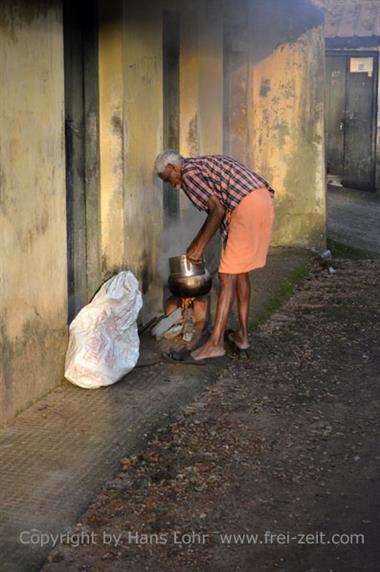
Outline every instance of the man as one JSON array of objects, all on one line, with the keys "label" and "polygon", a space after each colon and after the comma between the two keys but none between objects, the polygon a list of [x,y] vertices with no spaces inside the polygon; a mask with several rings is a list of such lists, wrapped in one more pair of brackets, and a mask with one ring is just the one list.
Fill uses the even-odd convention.
[{"label": "man", "polygon": [[237,297],[239,322],[239,329],[229,334],[229,339],[240,350],[248,349],[248,326],[250,295],[249,271],[265,266],[271,237],[274,214],[273,202],[274,190],[262,177],[237,161],[227,156],[217,155],[189,158],[183,158],[176,150],[169,150],[159,154],[155,162],[155,171],[160,178],[178,191],[182,188],[196,208],[208,213],[207,219],[189,246],[186,253],[189,261],[200,261],[209,242],[219,228],[224,241],[219,269],[220,289],[213,331],[207,342],[191,353],[191,358],[196,361],[219,357],[225,355],[224,336],[235,293]]}]

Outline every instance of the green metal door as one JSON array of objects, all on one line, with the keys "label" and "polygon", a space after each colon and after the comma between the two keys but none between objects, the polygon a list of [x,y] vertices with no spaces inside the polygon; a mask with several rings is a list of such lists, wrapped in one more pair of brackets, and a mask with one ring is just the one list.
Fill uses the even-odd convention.
[{"label": "green metal door", "polygon": [[341,177],[343,176],[344,168],[344,134],[343,127],[344,123],[345,105],[346,64],[346,56],[328,56],[326,64],[326,76],[327,80],[326,101],[327,144],[327,169],[329,173]]},{"label": "green metal door", "polygon": [[373,189],[375,185],[375,135],[376,101],[377,57],[376,53],[356,52],[345,53],[339,52],[327,54],[326,71],[326,117],[327,139],[327,167],[328,173],[340,177],[344,186],[365,189]]},{"label": "green metal door", "polygon": [[373,123],[375,58],[370,56],[353,57],[347,56],[346,98],[344,129],[345,144],[344,153],[344,168],[343,183],[347,186],[353,186],[359,188],[371,188],[375,185],[373,180],[374,170],[374,128]]}]

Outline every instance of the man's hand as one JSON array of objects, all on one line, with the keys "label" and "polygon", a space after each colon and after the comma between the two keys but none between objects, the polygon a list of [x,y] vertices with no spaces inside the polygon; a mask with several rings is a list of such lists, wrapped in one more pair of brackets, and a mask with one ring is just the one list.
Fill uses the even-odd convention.
[{"label": "man's hand", "polygon": [[187,258],[190,262],[194,263],[198,263],[202,260],[203,254],[203,249],[202,249],[195,243],[191,243],[186,252]]}]

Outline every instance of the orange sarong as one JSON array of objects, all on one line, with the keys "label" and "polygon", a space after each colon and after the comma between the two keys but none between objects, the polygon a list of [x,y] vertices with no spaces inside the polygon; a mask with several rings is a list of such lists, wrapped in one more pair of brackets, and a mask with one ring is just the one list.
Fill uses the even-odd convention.
[{"label": "orange sarong", "polygon": [[268,251],[271,239],[274,217],[273,194],[265,187],[254,190],[244,197],[236,208],[231,212],[227,239],[222,249],[219,272],[233,274],[245,273],[257,268],[265,266]]}]

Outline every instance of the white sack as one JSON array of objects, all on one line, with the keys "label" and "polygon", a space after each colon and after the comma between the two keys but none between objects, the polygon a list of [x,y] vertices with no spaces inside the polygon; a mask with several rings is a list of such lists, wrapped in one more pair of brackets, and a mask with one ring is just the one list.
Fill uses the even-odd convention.
[{"label": "white sack", "polygon": [[142,298],[136,278],[131,271],[122,271],[103,284],[99,291],[94,297],[92,301],[81,310],[72,322],[69,330],[70,334],[65,366],[65,378],[79,387],[90,389],[113,384],[133,369],[139,359],[139,338],[137,328],[137,318],[142,305]]}]

